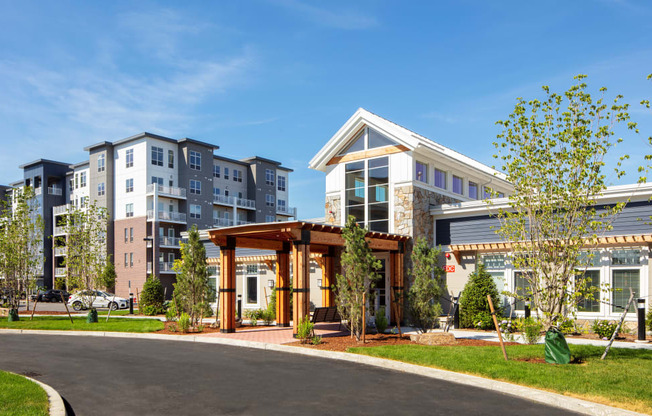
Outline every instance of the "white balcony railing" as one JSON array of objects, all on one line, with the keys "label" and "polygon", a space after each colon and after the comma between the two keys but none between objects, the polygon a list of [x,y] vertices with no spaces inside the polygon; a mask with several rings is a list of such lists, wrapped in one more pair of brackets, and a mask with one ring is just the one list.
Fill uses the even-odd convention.
[{"label": "white balcony railing", "polygon": [[[174,212],[162,211],[157,211],[157,218],[158,220],[174,222],[180,222],[184,223],[187,221],[185,213]],[[147,219],[150,220],[154,219],[154,210],[147,210]]]},{"label": "white balcony railing", "polygon": [[67,252],[66,249],[66,247],[55,247],[54,250],[54,255],[57,256],[65,256]]},{"label": "white balcony railing", "polygon": [[66,268],[64,267],[58,267],[56,268],[55,269],[55,276],[65,276],[66,274]]},{"label": "white balcony railing", "polygon": [[59,215],[67,213],[70,210],[71,206],[70,204],[64,204],[66,205],[62,205],[53,207],[53,214],[55,215]]},{"label": "white balcony railing", "polygon": [[48,194],[52,195],[56,195],[61,196],[62,194],[62,188],[51,186],[49,187],[48,188]]},{"label": "white balcony railing", "polygon": [[280,206],[277,205],[276,210],[277,213],[296,217],[296,208],[294,207]]},{"label": "white balcony railing", "polygon": [[227,227],[235,225],[233,219],[223,218],[214,218],[213,221],[213,225],[216,227]]},{"label": "white balcony railing", "polygon": [[236,205],[239,207],[254,209],[255,209],[255,201],[241,198],[236,198]]},{"label": "white balcony railing", "polygon": [[57,226],[59,227],[54,227],[54,235],[56,236],[61,235],[65,235],[66,233],[66,227],[64,226]]},{"label": "white balcony railing", "polygon": [[181,238],[179,238],[163,236],[164,237],[160,237],[160,246],[175,247],[180,247]]},{"label": "white balcony railing", "polygon": [[42,193],[42,188],[40,187],[34,189],[34,194],[37,195],[41,195]]},{"label": "white balcony railing", "polygon": [[176,273],[173,269],[174,263],[175,262],[159,262],[159,272],[167,272]]},{"label": "white balcony railing", "polygon": [[213,195],[213,200],[214,204],[219,204],[231,206],[236,205],[237,207],[251,209],[255,209],[255,201],[247,199],[230,196],[220,195]]},{"label": "white balcony railing", "polygon": [[234,202],[234,197],[222,195],[213,195],[213,199],[214,203],[219,204],[229,205],[232,206]]},{"label": "white balcony railing", "polygon": [[166,186],[155,184],[148,184],[147,187],[147,194],[153,194],[155,189],[159,195],[185,199],[186,197],[186,189],[182,188]]},{"label": "white balcony railing", "polygon": [[247,221],[243,220],[238,220],[237,223],[237,225],[242,225],[253,224],[254,222]]}]

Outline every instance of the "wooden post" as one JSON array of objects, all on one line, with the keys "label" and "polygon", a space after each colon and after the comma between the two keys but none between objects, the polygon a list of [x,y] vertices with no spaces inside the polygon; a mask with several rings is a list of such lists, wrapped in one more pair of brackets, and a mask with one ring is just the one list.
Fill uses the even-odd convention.
[{"label": "wooden post", "polygon": [[309,315],[309,296],[310,256],[309,233],[308,236],[298,241],[293,241],[293,268],[294,270],[293,277],[293,334],[296,338],[298,331],[298,325],[303,319]]},{"label": "wooden post", "polygon": [[109,309],[107,315],[106,322],[108,322],[111,314],[112,308],[113,303],[114,305],[115,296],[116,295],[114,295],[111,302],[109,306]]},{"label": "wooden post", "polygon": [[488,302],[490,307],[492,318],[498,334],[500,344],[503,354],[505,360],[508,361],[508,359],[505,348],[500,330],[500,327],[497,320],[492,300],[490,295],[487,295]]},{"label": "wooden post", "polygon": [[322,272],[322,284],[321,288],[322,298],[322,307],[330,307],[334,306],[334,300],[331,287],[333,285],[334,279],[333,271],[334,271],[333,263],[334,257],[333,251],[333,247],[329,247],[328,253],[323,255],[322,256],[321,264],[320,264]]},{"label": "wooden post", "polygon": [[[35,301],[34,304],[31,315],[30,320],[30,321],[34,319],[33,318],[38,301],[40,292],[40,290],[37,291],[37,296]],[[63,297],[62,295],[62,299],[63,301]],[[65,304],[65,301],[64,302]]]},{"label": "wooden post", "polygon": [[[394,300],[392,303],[392,308],[396,317],[399,317],[399,313],[398,311],[400,307],[397,298],[401,296],[400,293],[397,297],[396,290],[392,290],[393,294]],[[400,319],[396,320],[396,325],[398,329],[399,334],[399,338],[402,338],[402,332],[400,324]]]},{"label": "wooden post", "polygon": [[63,300],[64,300],[63,302],[67,312],[70,320],[72,325],[73,323],[74,325],[74,322],[67,305],[67,303],[64,298]]},{"label": "wooden post", "polygon": [[625,309],[622,314],[619,322],[611,337],[609,342],[602,356],[601,355],[601,360],[605,359],[618,333],[619,332],[630,307],[634,299],[634,295],[632,290],[630,287],[630,297],[627,304]]},{"label": "wooden post", "polygon": [[268,302],[267,288],[268,287],[264,286],[264,293],[265,297],[266,309],[267,309],[269,305]]},{"label": "wooden post", "polygon": [[220,303],[222,306],[220,313],[220,332],[225,333],[231,333],[235,332],[235,315],[236,301],[235,303],[236,279],[235,249],[236,243],[234,237],[227,237],[227,241],[225,246],[220,246]]},{"label": "wooden post", "polygon": [[290,327],[290,260],[289,245],[283,250],[276,252],[276,322],[278,327]]}]

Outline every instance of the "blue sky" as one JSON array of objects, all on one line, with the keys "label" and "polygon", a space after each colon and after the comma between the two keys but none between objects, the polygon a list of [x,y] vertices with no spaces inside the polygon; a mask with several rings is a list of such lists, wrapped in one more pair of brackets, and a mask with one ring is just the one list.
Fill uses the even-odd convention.
[{"label": "blue sky", "polygon": [[[541,84],[562,92],[570,85],[574,74],[586,73],[594,90],[603,85],[633,104],[652,96],[652,83],[644,79],[652,70],[652,2],[619,0],[525,2],[521,1],[315,1],[281,0],[201,2],[99,1],[0,1],[0,145],[0,184],[22,178],[18,165],[41,157],[69,162],[85,160],[84,146],[101,140],[114,141],[144,131],[180,138],[189,137],[220,145],[219,154],[237,159],[257,155],[278,160],[295,171],[291,178],[290,205],[298,207],[300,218],[323,216],[324,176],[307,168],[309,160],[360,106],[489,165],[493,164],[491,144],[499,131],[494,122],[509,115],[517,97],[538,98]],[[652,134],[652,114],[635,105],[631,114],[643,127],[640,137],[628,135],[617,151],[631,154],[630,167],[638,166],[643,154],[652,152],[645,139]],[[624,183],[637,180],[633,173]]]}]

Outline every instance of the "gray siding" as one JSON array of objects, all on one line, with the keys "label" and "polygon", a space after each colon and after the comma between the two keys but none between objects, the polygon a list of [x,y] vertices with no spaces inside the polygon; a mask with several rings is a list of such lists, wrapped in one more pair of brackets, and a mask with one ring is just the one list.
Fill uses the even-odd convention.
[{"label": "gray siding", "polygon": [[[180,211],[185,212],[187,215],[188,230],[193,225],[197,225],[198,229],[213,228],[213,148],[199,145],[195,143],[186,142],[179,145],[178,158],[179,186],[187,189],[186,190],[187,201],[180,201]],[[190,168],[189,162],[190,150],[199,152],[201,155],[201,170],[195,170]],[[201,194],[190,194],[190,179],[201,181]],[[201,205],[201,219],[190,218],[190,204]]]},{"label": "gray siding", "polygon": [[[485,243],[500,242],[504,240],[497,232],[501,225],[497,218],[486,215],[479,216],[436,220],[436,245]],[[652,232],[652,202],[637,202],[628,204],[620,215],[612,223],[613,229],[604,234],[608,236],[644,234]]]}]

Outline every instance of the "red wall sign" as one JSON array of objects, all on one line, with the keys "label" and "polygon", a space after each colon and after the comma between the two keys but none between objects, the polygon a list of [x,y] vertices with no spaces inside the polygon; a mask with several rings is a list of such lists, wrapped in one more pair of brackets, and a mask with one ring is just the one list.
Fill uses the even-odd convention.
[{"label": "red wall sign", "polygon": [[446,265],[445,267],[445,271],[449,273],[455,272],[455,265]]}]

